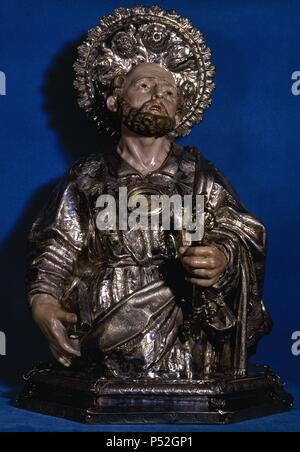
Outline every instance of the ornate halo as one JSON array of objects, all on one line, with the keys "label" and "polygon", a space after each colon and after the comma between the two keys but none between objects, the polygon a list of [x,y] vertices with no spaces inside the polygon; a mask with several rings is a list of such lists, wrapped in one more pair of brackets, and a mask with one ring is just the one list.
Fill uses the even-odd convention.
[{"label": "ornate halo", "polygon": [[194,28],[190,20],[182,18],[175,10],[164,10],[158,6],[151,7],[137,6],[133,8],[118,8],[113,15],[102,18],[100,25],[89,31],[87,39],[78,49],[79,56],[74,66],[76,77],[74,84],[79,94],[79,104],[96,123],[99,129],[108,133],[112,136],[119,133],[106,107],[105,101],[112,83],[116,76],[127,74],[132,68],[141,63],[157,63],[172,73],[176,81],[180,93],[184,100],[182,108],[182,121],[174,132],[175,137],[188,135],[194,125],[203,119],[204,110],[211,105],[211,97],[215,86],[213,80],[215,69],[211,62],[211,50],[206,47],[202,33]]}]

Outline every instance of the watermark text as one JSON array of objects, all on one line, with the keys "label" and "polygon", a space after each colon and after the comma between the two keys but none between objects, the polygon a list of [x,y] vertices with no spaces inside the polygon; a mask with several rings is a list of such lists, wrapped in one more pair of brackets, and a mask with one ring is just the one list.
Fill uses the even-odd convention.
[{"label": "watermark text", "polygon": [[146,231],[158,231],[162,229],[165,231],[186,231],[191,242],[202,240],[204,234],[205,212],[205,198],[201,195],[181,195],[177,194],[170,196],[154,193],[156,189],[143,188],[137,189],[129,193],[126,187],[119,188],[118,199],[114,196],[109,194],[102,195],[97,199],[96,206],[98,210],[96,221],[97,228],[101,231],[133,231],[137,230]]},{"label": "watermark text", "polygon": [[299,96],[300,94],[300,71],[296,71],[292,74],[291,78],[293,81],[292,87],[291,90],[293,95],[295,96]]},{"label": "watermark text", "polygon": [[291,338],[293,342],[292,349],[292,354],[297,357],[300,356],[300,331],[297,331],[292,334],[292,338]]},{"label": "watermark text", "polygon": [[0,96],[5,96],[6,94],[6,76],[4,72],[0,71]]},{"label": "watermark text", "polygon": [[4,332],[0,331],[0,356],[6,356],[6,336]]}]

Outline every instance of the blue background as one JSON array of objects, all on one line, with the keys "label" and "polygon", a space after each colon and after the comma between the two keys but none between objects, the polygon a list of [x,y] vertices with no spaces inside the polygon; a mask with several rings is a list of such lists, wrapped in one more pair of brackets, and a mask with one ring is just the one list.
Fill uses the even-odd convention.
[{"label": "blue background", "polygon": [[[213,52],[213,61],[217,68],[216,85],[212,108],[206,112],[204,120],[183,143],[197,145],[207,157],[220,167],[233,183],[248,208],[266,224],[269,232],[269,249],[265,288],[265,299],[275,322],[273,333],[261,342],[255,361],[270,364],[289,384],[296,394],[300,376],[300,357],[294,357],[291,352],[291,333],[300,330],[299,283],[299,256],[298,235],[300,212],[298,180],[300,129],[299,125],[300,97],[291,95],[292,73],[300,69],[299,40],[300,0],[232,0],[168,1],[160,0],[160,5],[167,8],[176,8],[182,15],[192,18],[194,24],[204,32],[207,43]],[[7,335],[7,357],[0,357],[0,381],[2,389],[2,402],[0,406],[0,430],[38,428],[36,418],[40,429],[76,429],[71,424],[31,414],[25,414],[9,406],[7,393],[20,385],[20,375],[36,361],[49,357],[45,341],[33,323],[25,304],[24,291],[24,274],[26,239],[30,226],[53,186],[75,159],[106,145],[77,107],[72,84],[75,49],[88,29],[96,25],[100,16],[110,14],[115,7],[132,6],[135,2],[87,0],[2,0],[0,4],[0,68],[7,76],[7,96],[0,96],[0,183],[1,191],[0,266],[0,291],[1,295],[0,328]],[[300,422],[294,412],[257,423],[248,423],[249,429],[261,428],[269,429],[282,427],[300,430]],[[145,5],[154,4],[144,0]]]}]

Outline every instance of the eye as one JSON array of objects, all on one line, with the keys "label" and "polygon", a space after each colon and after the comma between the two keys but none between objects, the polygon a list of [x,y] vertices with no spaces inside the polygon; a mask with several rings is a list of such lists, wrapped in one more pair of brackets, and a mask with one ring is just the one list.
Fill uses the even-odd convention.
[{"label": "eye", "polygon": [[175,92],[169,90],[168,92],[167,90],[167,96],[172,97],[170,98],[175,98]]},{"label": "eye", "polygon": [[145,82],[143,82],[139,84],[140,87],[144,89],[148,89],[149,87],[147,83]]}]

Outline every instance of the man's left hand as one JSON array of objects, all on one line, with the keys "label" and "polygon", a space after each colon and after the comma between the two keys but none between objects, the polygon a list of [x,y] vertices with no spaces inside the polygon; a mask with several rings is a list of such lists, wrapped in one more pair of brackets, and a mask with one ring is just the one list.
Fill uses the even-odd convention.
[{"label": "man's left hand", "polygon": [[228,260],[224,253],[216,247],[212,245],[213,246],[206,246],[184,247],[180,248],[180,259],[184,267],[191,276],[187,278],[187,281],[191,283],[206,288],[211,287],[218,282],[220,277],[224,272],[228,264]]}]

